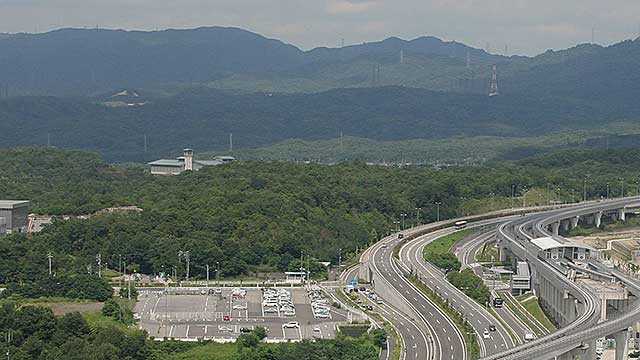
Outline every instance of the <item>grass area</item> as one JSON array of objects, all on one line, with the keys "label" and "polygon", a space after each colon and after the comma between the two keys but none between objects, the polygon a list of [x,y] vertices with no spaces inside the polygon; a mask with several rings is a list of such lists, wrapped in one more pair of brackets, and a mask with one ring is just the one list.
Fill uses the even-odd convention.
[{"label": "grass area", "polygon": [[538,301],[537,297],[533,297],[521,303],[524,308],[537,320],[550,332],[556,331],[555,325],[551,322],[542,309]]},{"label": "grass area", "polygon": [[209,342],[198,346],[194,346],[193,348],[186,351],[173,354],[159,354],[157,358],[159,360],[187,360],[196,359],[219,360],[228,360],[237,359],[237,345],[233,343],[224,343],[226,344]]},{"label": "grass area", "polygon": [[124,332],[130,335],[136,334],[137,329],[123,324],[110,317],[102,315],[101,311],[96,311],[94,312],[84,313],[83,316],[91,328],[93,329],[109,327],[115,327]]},{"label": "grass area", "polygon": [[475,335],[474,328],[465,320],[461,314],[451,307],[447,300],[443,298],[428,287],[414,276],[410,276],[407,278],[438,306],[453,322],[460,331],[465,339],[465,342],[467,346],[467,357],[472,360],[480,358],[480,346],[478,340]]},{"label": "grass area", "polygon": [[468,229],[460,231],[438,238],[424,247],[424,253],[425,257],[433,254],[437,254],[448,253],[450,249],[455,243],[463,238],[467,235],[475,231],[475,229]]},{"label": "grass area", "polygon": [[481,251],[476,254],[475,261],[482,262],[489,262],[499,260],[499,255],[497,250],[494,246],[495,242],[491,242],[489,243],[485,243]]}]

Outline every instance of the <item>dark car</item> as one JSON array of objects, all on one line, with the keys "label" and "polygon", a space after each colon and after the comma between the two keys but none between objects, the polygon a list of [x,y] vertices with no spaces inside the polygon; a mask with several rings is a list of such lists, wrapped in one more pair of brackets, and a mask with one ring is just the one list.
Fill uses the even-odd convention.
[{"label": "dark car", "polygon": [[369,311],[373,311],[373,306],[371,305],[369,305],[365,308]]},{"label": "dark car", "polygon": [[253,331],[249,328],[245,327],[242,327],[238,330],[242,333],[249,333]]},{"label": "dark car", "polygon": [[496,331],[496,326],[492,324],[490,324],[488,329],[490,329],[488,330],[492,332]]}]

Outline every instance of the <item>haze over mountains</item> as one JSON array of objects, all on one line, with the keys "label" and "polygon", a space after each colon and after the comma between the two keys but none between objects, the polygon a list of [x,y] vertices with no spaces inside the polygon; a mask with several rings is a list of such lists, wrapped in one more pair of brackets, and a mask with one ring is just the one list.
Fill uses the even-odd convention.
[{"label": "haze over mountains", "polygon": [[[240,29],[219,27],[151,32],[66,29],[43,34],[20,34],[0,36],[0,90],[0,146],[46,144],[48,137],[53,145],[96,150],[112,161],[139,161],[172,153],[188,145],[203,151],[226,149],[229,133],[234,133],[236,147],[253,148],[295,138],[311,140],[335,138],[339,133],[379,141],[446,138],[453,136],[536,136],[565,131],[604,128],[610,123],[627,123],[634,127],[640,117],[640,41],[626,41],[606,48],[595,45],[582,45],[562,51],[550,51],[533,58],[493,55],[459,43],[424,37],[409,41],[392,38],[379,42],[332,49],[319,48],[308,51]],[[500,96],[491,98],[486,95],[493,64],[498,66]],[[148,152],[143,154],[143,135],[148,137]]]}]

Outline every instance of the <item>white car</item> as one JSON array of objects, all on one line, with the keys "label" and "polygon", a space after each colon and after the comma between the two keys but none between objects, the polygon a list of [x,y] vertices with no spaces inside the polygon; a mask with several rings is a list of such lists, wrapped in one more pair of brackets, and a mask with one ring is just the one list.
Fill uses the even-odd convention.
[{"label": "white car", "polygon": [[315,316],[317,318],[321,318],[325,319],[330,317],[329,313],[316,313]]},{"label": "white car", "polygon": [[233,306],[233,310],[246,310],[248,306],[240,304],[236,304],[234,305]]},{"label": "white car", "polygon": [[217,327],[220,332],[233,332],[233,328],[227,326],[221,325]]},{"label": "white car", "polygon": [[489,339],[490,337],[489,331],[486,328],[483,333],[483,338],[485,339]]},{"label": "white car", "polygon": [[273,307],[268,307],[264,309],[264,313],[278,313],[278,309]]},{"label": "white car", "polygon": [[285,323],[283,326],[283,327],[288,328],[299,328],[299,323],[295,321],[290,321],[292,322]]}]

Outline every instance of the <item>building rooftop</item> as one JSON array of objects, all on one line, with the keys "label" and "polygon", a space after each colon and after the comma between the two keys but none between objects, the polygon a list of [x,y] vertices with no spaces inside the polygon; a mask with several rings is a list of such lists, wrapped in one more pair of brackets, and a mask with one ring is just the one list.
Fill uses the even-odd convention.
[{"label": "building rooftop", "polygon": [[182,167],[184,162],[177,159],[161,159],[148,163],[149,165],[164,166],[169,166]]},{"label": "building rooftop", "polygon": [[541,238],[537,238],[530,241],[538,247],[543,251],[555,248],[570,247],[589,249],[590,250],[595,251],[595,249],[591,247],[581,244],[570,241],[564,241],[562,242],[557,239],[553,237],[545,237]]},{"label": "building rooftop", "polygon": [[22,207],[26,207],[30,205],[30,201],[26,200],[0,200],[0,209],[13,209]]}]

